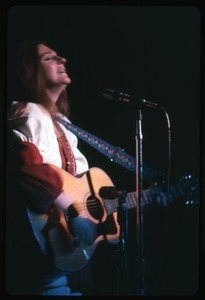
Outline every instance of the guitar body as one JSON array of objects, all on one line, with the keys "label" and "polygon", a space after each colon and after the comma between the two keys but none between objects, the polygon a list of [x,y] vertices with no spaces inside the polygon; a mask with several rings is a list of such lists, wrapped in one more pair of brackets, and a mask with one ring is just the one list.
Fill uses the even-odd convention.
[{"label": "guitar body", "polygon": [[27,212],[32,228],[34,234],[38,242],[40,247],[44,254],[50,256],[54,262],[56,268],[66,272],[78,270],[85,266],[93,254],[98,243],[101,241],[106,239],[108,242],[117,244],[119,237],[119,225],[117,221],[117,215],[116,211],[110,214],[104,205],[103,200],[99,195],[99,189],[103,186],[114,186],[110,178],[104,171],[99,168],[92,168],[78,178],[71,175],[65,171],[55,166],[51,165],[50,166],[57,171],[63,182],[63,189],[68,197],[72,200],[72,204],[81,216],[88,219],[94,223],[97,228],[98,233],[93,244],[88,246],[80,245],[75,247],[73,243],[74,239],[69,229],[69,225],[64,211],[55,207],[51,211],[49,214],[36,214],[27,207]]}]

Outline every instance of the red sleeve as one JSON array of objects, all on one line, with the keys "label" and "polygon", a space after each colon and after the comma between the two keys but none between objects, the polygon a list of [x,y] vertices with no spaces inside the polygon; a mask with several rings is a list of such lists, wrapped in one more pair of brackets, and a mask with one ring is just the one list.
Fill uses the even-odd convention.
[{"label": "red sleeve", "polygon": [[40,210],[47,210],[52,204],[52,203],[60,193],[62,189],[63,184],[59,174],[48,165],[43,163],[43,159],[37,147],[33,143],[27,142],[21,142],[17,147],[15,155],[15,164],[13,165],[16,179],[18,181],[17,184],[21,187],[28,197],[30,203],[35,209]]}]

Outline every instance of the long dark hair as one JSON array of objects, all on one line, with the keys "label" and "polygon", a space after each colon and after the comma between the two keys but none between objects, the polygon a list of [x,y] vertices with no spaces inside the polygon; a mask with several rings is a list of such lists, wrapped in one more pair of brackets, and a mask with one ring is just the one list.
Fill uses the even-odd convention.
[{"label": "long dark hair", "polygon": [[[44,103],[45,105],[48,100],[48,96],[44,92],[45,83],[44,79],[41,75],[39,68],[39,61],[37,48],[40,43],[49,47],[48,43],[41,40],[27,40],[20,45],[17,55],[17,74],[21,85],[24,91],[27,96],[22,99],[15,105],[11,107],[8,112],[9,116],[14,115],[12,116],[17,116],[21,114],[24,110],[26,106],[27,102]],[[66,90],[65,88],[61,93],[56,103],[57,110],[64,115],[69,116],[69,101]]]}]

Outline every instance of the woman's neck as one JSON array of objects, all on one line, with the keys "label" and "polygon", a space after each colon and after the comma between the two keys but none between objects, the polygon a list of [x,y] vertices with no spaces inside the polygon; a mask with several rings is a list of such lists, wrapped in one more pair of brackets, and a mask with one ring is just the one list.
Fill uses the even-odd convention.
[{"label": "woman's neck", "polygon": [[53,87],[46,88],[45,91],[45,96],[41,99],[43,99],[44,103],[41,104],[51,113],[56,111],[57,109],[57,108],[56,104],[60,96],[60,95],[65,88],[65,86],[51,86]]},{"label": "woman's neck", "polygon": [[61,87],[63,86],[58,87],[60,86],[51,86],[53,87],[46,88],[45,92],[47,96],[50,100],[51,102],[55,104],[57,101],[60,95],[65,88],[65,86]]}]

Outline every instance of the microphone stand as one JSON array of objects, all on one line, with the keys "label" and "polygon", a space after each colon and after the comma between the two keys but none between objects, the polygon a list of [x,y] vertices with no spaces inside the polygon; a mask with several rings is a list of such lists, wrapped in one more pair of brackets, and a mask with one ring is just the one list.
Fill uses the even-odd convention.
[{"label": "microphone stand", "polygon": [[145,295],[145,265],[144,250],[143,227],[143,205],[142,201],[143,191],[143,172],[142,149],[142,127],[141,122],[142,118],[142,114],[141,110],[138,110],[137,120],[136,127],[136,191],[137,207],[136,211],[137,215],[136,214],[137,222],[137,252],[138,256],[137,263],[137,295],[141,295],[141,296]]}]

